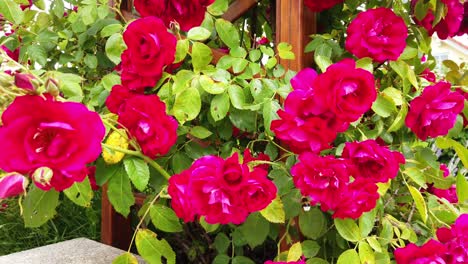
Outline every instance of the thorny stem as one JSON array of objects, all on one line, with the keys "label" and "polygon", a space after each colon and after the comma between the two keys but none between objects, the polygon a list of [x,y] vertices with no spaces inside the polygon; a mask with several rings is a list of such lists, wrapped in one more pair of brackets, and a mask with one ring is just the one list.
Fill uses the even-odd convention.
[{"label": "thorny stem", "polygon": [[136,235],[145,218],[146,218],[150,210],[154,203],[158,200],[161,195],[165,190],[166,189],[163,189],[156,195],[150,203],[144,214],[136,227],[135,231],[133,235],[127,252],[130,253],[131,249],[131,248],[136,237]]}]

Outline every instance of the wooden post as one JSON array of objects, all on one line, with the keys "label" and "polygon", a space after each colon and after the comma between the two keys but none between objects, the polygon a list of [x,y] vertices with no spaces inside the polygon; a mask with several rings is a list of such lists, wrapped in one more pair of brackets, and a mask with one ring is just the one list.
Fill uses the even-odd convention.
[{"label": "wooden post", "polygon": [[307,44],[310,40],[309,35],[316,33],[316,23],[315,14],[306,7],[304,5],[303,0],[276,0],[276,43],[286,42],[292,45],[294,54],[295,54],[296,58],[295,60],[280,60],[280,64],[286,68],[291,70],[298,71],[306,67],[310,67],[313,62],[313,56],[311,53],[305,54],[304,49]]}]

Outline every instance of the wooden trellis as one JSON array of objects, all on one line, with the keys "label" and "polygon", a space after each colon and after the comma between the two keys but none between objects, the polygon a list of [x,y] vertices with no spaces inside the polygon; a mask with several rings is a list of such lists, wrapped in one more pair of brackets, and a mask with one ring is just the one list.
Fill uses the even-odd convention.
[{"label": "wooden trellis", "polygon": [[[304,6],[304,0],[276,0],[275,4],[276,8],[276,43],[285,42],[290,43],[296,56],[296,60],[280,60],[280,64],[289,69],[297,71],[312,64],[313,58],[311,54],[304,54],[304,50],[305,46],[309,40],[309,35],[316,32],[316,23],[315,14],[313,13]],[[133,232],[130,221],[114,211],[107,197],[107,188],[103,186],[101,222],[101,241],[106,244],[126,250],[130,242]],[[229,7],[223,18],[229,21],[233,22],[239,18],[257,4],[257,0],[235,0]],[[132,0],[122,0],[121,8],[122,12],[125,17],[132,18],[132,13],[133,5]],[[213,51],[213,63],[216,63],[225,53],[215,49]],[[144,203],[145,196],[140,194],[135,194],[136,204],[140,206]]]}]

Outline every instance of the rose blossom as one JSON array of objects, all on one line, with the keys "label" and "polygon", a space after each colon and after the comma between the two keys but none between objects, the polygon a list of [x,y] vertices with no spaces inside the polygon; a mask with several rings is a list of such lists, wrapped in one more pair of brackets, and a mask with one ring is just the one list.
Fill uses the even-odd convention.
[{"label": "rose blossom", "polygon": [[443,176],[446,177],[448,177],[450,175],[450,171],[447,166],[446,164],[440,164],[439,169],[443,172]]},{"label": "rose blossom", "polygon": [[169,186],[168,191],[172,199],[172,205],[176,214],[186,222],[192,221],[196,215],[200,216],[204,216],[207,222],[213,224],[217,223],[224,224],[232,223],[237,224],[244,222],[248,215],[252,212],[261,210],[268,206],[275,197],[277,192],[276,187],[267,177],[267,171],[258,166],[250,169],[245,162],[240,163],[238,154],[234,153],[233,155],[225,160],[216,156],[205,156],[195,161],[190,168],[177,175],[172,176],[169,181]]},{"label": "rose blossom", "polygon": [[299,156],[299,162],[291,168],[291,172],[295,186],[300,190],[303,196],[310,196],[312,204],[320,203],[323,211],[333,210],[337,207],[339,194],[346,186],[349,181],[349,175],[347,169],[347,162],[342,159],[338,159],[332,156],[320,157],[310,153],[304,153]]},{"label": "rose blossom", "polygon": [[314,89],[315,93],[314,98],[317,105],[319,105],[323,112],[328,110],[335,114],[338,119],[349,122],[353,122],[357,120],[366,112],[370,109],[377,96],[375,85],[375,80],[372,74],[364,69],[356,68],[356,63],[351,59],[345,59],[328,67],[325,73],[318,75],[314,82]]},{"label": "rose blossom", "polygon": [[436,233],[438,240],[446,246],[446,250],[444,256],[449,264],[459,264],[468,263],[468,214],[462,214],[455,222],[450,229],[443,227],[438,229]]},{"label": "rose blossom", "polygon": [[109,111],[113,113],[118,114],[120,113],[124,106],[126,101],[138,93],[132,91],[121,85],[114,85],[109,95],[106,100],[105,104]]},{"label": "rose blossom", "polygon": [[420,247],[412,243],[409,244],[405,247],[396,249],[394,253],[396,262],[398,264],[417,264],[421,263],[442,264],[447,264],[442,255],[446,252],[446,247],[438,241],[432,239]]},{"label": "rose blossom", "polygon": [[126,100],[124,105],[119,111],[119,115],[118,122],[128,129],[130,136],[135,137],[142,150],[142,152],[150,158],[155,158],[160,155],[165,155],[176,142],[177,138],[177,132],[178,123],[173,117],[166,114],[166,105],[161,101],[157,95],[136,95]]},{"label": "rose blossom", "polygon": [[0,47],[1,48],[3,49],[10,58],[16,61],[20,60],[19,59],[19,57],[20,49],[18,48],[13,51],[10,50],[10,49],[3,45],[3,46]]},{"label": "rose blossom", "polygon": [[24,193],[29,183],[28,179],[22,175],[15,173],[10,173],[12,174],[2,175],[0,178],[0,200],[19,195]]},{"label": "rose blossom", "polygon": [[391,151],[386,147],[381,146],[374,140],[367,140],[362,142],[346,142],[343,152],[342,157],[346,159],[349,159],[352,165],[352,173],[355,178],[364,178],[376,182],[385,182],[396,177],[399,170],[399,164],[405,164],[405,157],[399,152],[395,151]]},{"label": "rose blossom", "polygon": [[368,212],[375,208],[379,195],[377,191],[378,189],[377,185],[373,182],[363,178],[358,178],[348,185],[347,188],[342,189],[338,194],[340,198],[334,197],[337,203],[337,206],[333,215],[331,216],[334,218],[349,218],[356,219],[360,217],[364,212]]},{"label": "rose blossom", "polygon": [[358,58],[370,57],[377,62],[383,62],[389,60],[397,60],[400,55],[406,47],[406,39],[408,35],[408,31],[405,23],[402,18],[398,16],[389,8],[380,8],[372,9],[359,13],[355,19],[349,24],[347,31],[347,36],[345,45],[347,50]]},{"label": "rose blossom", "polygon": [[447,189],[443,189],[437,188],[432,186],[428,188],[428,191],[436,196],[440,198],[444,198],[445,199],[451,203],[458,203],[458,198],[456,190],[456,185],[452,185],[451,187]]},{"label": "rose blossom", "polygon": [[132,90],[143,91],[145,87],[153,87],[161,77],[164,67],[173,63],[175,57],[176,39],[174,35],[168,32],[162,21],[155,17],[147,17],[136,20],[129,24],[127,28],[123,34],[123,38],[128,48],[122,53],[122,84]]},{"label": "rose blossom", "polygon": [[168,28],[172,22],[175,21],[180,25],[181,30],[188,31],[192,28],[201,25],[205,17],[205,13],[208,6],[212,4],[215,0],[173,0],[169,1],[161,0],[135,0],[135,7],[142,17],[155,16],[161,18],[165,23]]},{"label": "rose blossom", "polygon": [[411,101],[409,112],[405,120],[405,124],[422,140],[425,140],[429,137],[434,137],[446,135],[450,129],[454,126],[457,115],[464,109],[464,97],[458,93],[450,91],[450,84],[445,82],[439,82],[434,85],[428,86],[423,90],[422,94]]},{"label": "rose blossom", "polygon": [[99,190],[100,186],[98,184],[97,186],[95,174],[96,172],[96,166],[89,166],[86,171],[89,179],[92,190],[96,191]]},{"label": "rose blossom", "polygon": [[425,68],[423,72],[421,72],[420,76],[428,81],[433,83],[436,82],[436,76],[434,72],[432,72],[429,68]]},{"label": "rose blossom", "polygon": [[304,0],[304,4],[312,11],[315,12],[319,12],[329,9],[338,4],[344,2],[344,0]]},{"label": "rose blossom", "polygon": [[0,141],[3,145],[0,154],[0,169],[9,172],[18,172],[22,174],[32,174],[35,170],[48,168],[52,173],[50,181],[44,183],[34,182],[37,186],[44,190],[54,188],[59,191],[63,190],[71,186],[74,182],[81,181],[86,177],[86,164],[94,161],[101,152],[101,142],[105,134],[105,129],[98,114],[90,111],[83,104],[71,102],[56,102],[50,95],[41,96],[28,95],[19,97],[5,110],[2,116],[3,125],[0,129]]},{"label": "rose blossom", "polygon": [[14,77],[15,86],[16,86],[19,88],[31,91],[35,91],[36,90],[33,83],[32,82],[35,78],[32,74],[26,73],[16,73]]},{"label": "rose blossom", "polygon": [[[413,18],[417,24],[425,28],[428,32],[429,36],[432,36],[436,31],[439,39],[446,39],[449,37],[455,36],[458,32],[460,28],[464,15],[464,7],[462,3],[458,0],[440,0],[445,5],[447,13],[445,15],[434,27],[433,23],[435,19],[434,11],[430,8],[427,13],[425,17],[420,21],[414,15]],[[418,1],[424,1],[422,0],[412,0],[411,4],[413,9]]]}]

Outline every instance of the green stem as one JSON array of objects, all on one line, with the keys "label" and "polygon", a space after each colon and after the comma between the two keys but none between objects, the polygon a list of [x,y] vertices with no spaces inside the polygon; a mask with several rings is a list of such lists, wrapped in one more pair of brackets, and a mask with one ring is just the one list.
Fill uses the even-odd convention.
[{"label": "green stem", "polygon": [[280,239],[277,245],[278,253],[277,251],[277,256],[279,256],[281,252],[281,244],[284,239],[285,239],[289,232],[289,228],[291,223],[291,220],[289,220],[286,226],[286,229],[284,233]]}]

